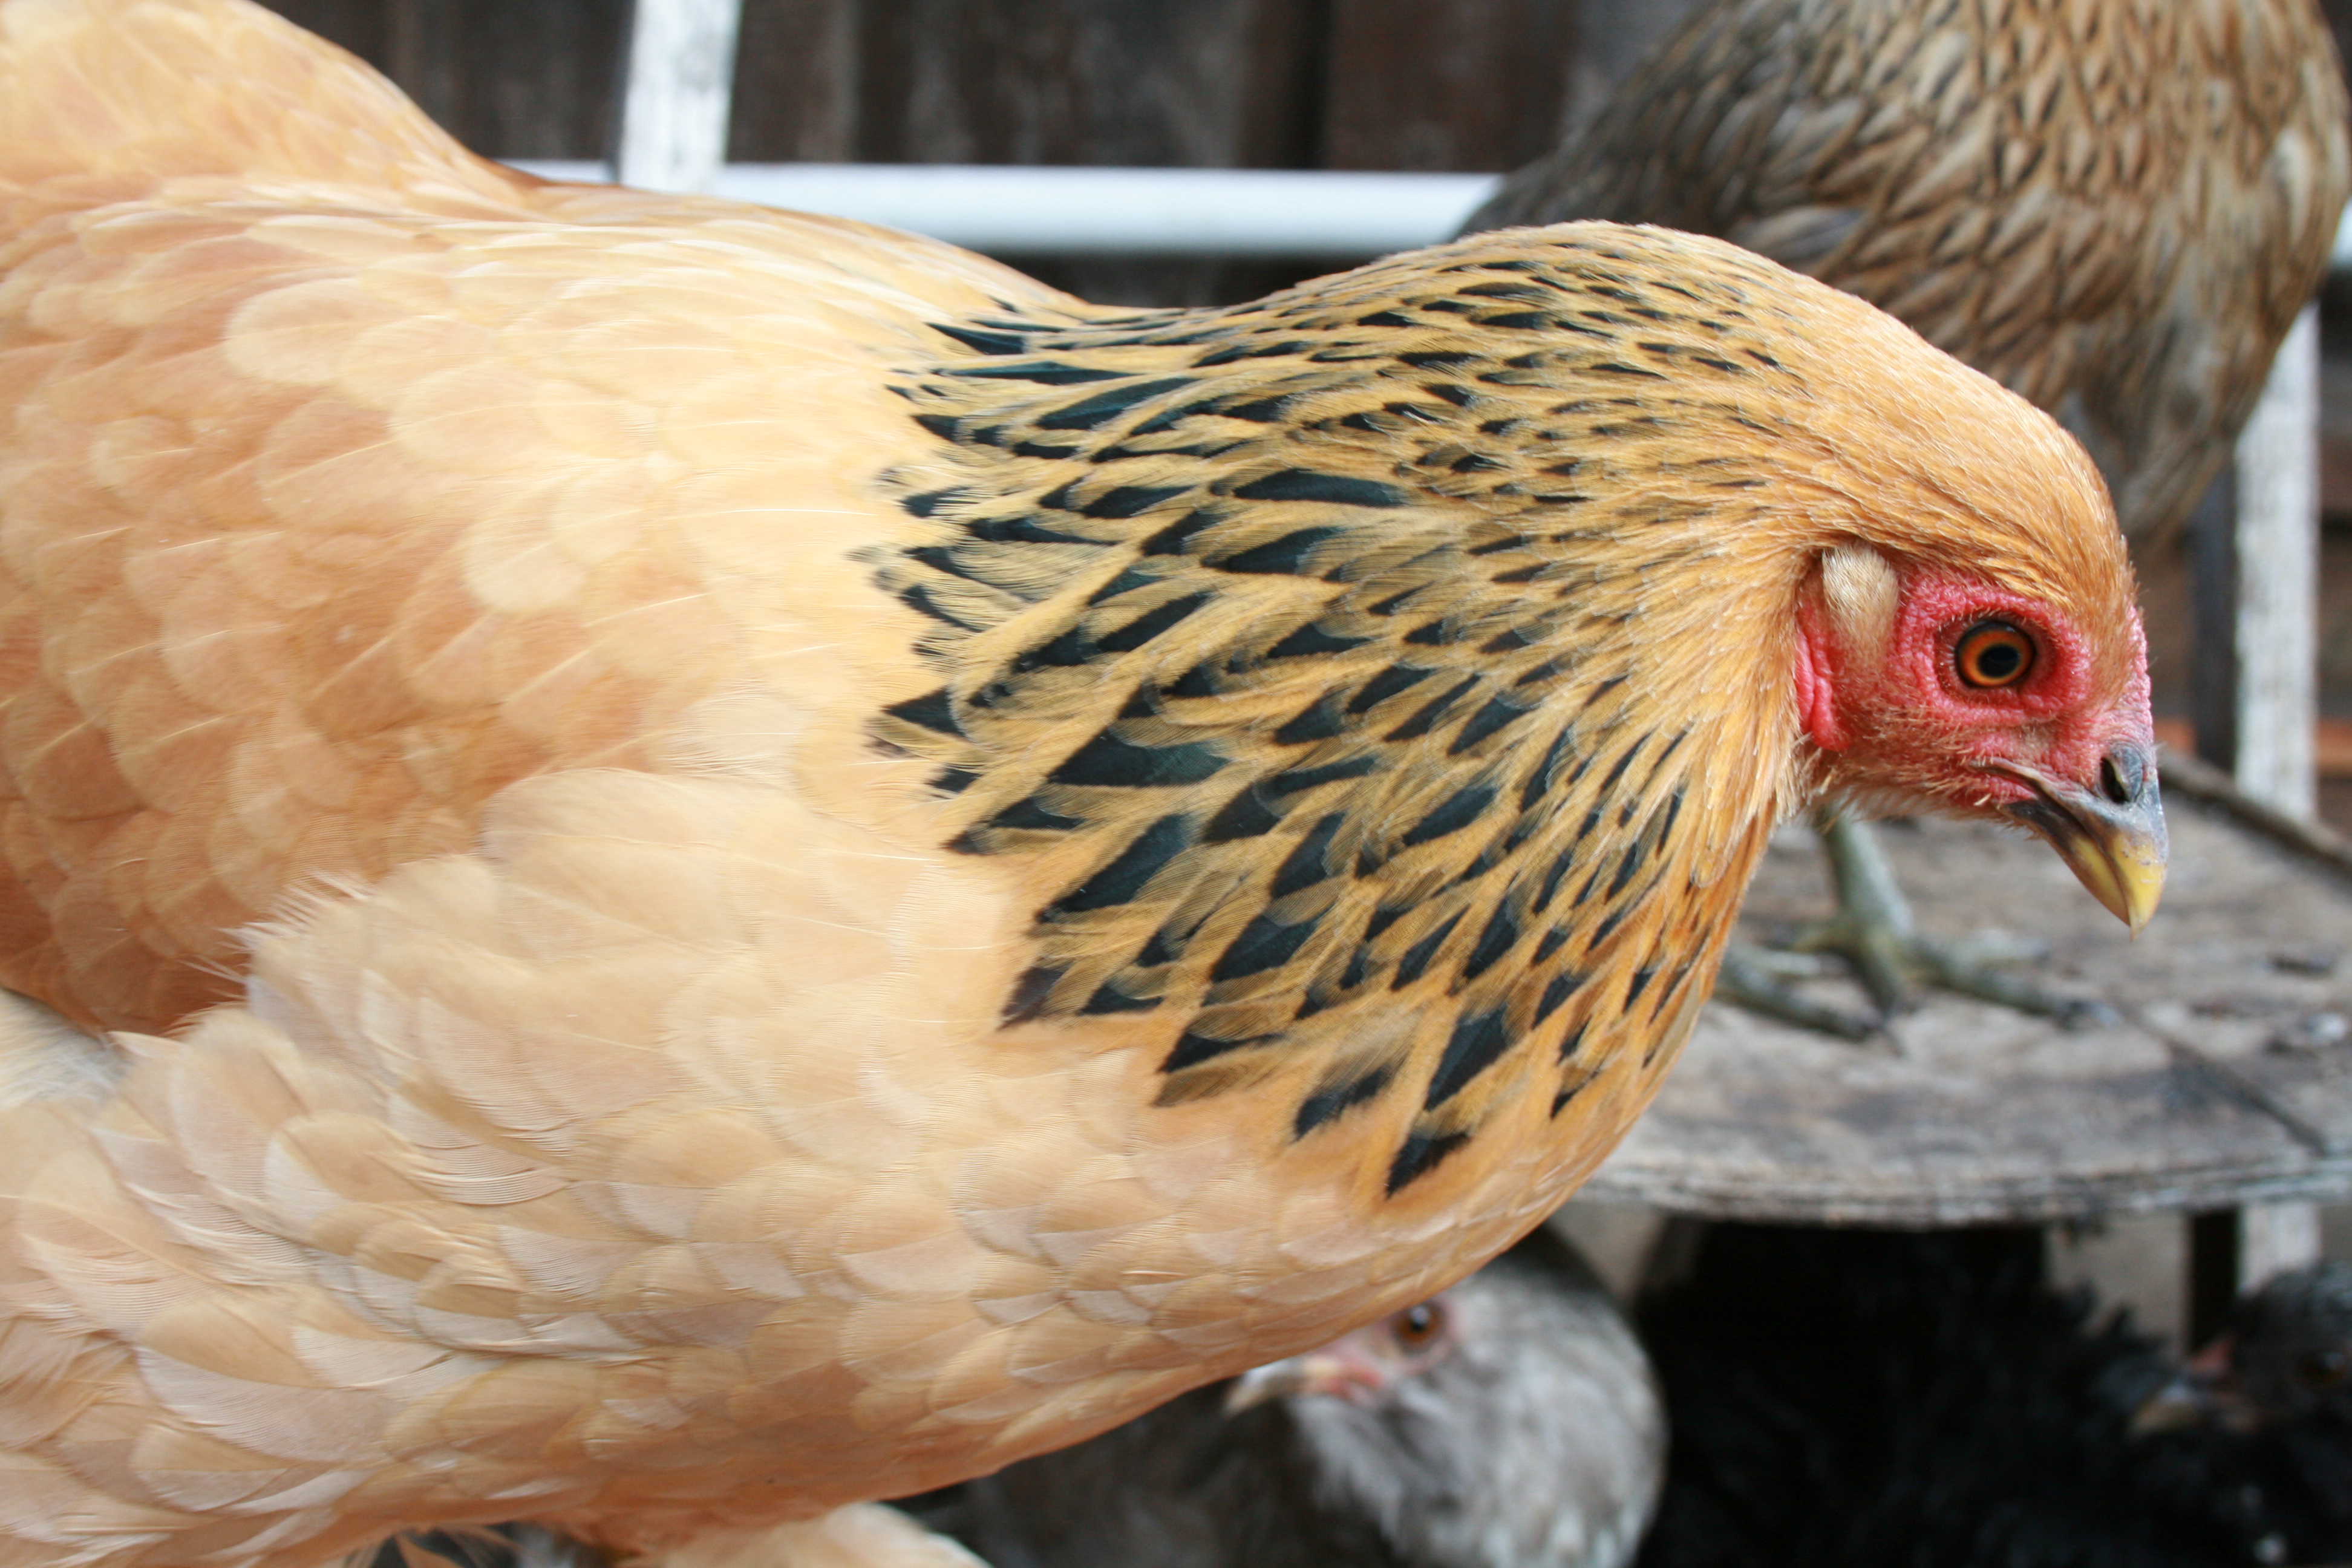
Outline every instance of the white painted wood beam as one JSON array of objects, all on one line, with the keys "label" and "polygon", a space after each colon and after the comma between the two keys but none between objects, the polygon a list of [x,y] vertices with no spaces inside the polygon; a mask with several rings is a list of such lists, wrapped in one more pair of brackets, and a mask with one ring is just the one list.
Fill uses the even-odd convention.
[{"label": "white painted wood beam", "polygon": [[2236,464],[2238,593],[2235,644],[2238,678],[2236,783],[2247,795],[2290,815],[2309,818],[2316,810],[2314,728],[2316,718],[2318,492],[2318,336],[2315,307],[2306,307],[2279,350],[2257,407],[2238,441]]},{"label": "white painted wood beam", "polygon": [[[712,194],[796,211],[822,213],[898,227],[993,254],[1304,257],[1340,260],[1361,259],[1446,240],[1498,184],[1500,175],[1235,169],[790,163],[724,165],[704,187]],[[517,165],[545,177],[593,182],[612,177],[604,164],[527,161]]]},{"label": "white painted wood beam", "polygon": [[[2319,486],[2318,462],[2319,349],[2316,306],[2307,306],[2281,346],[2255,411],[2239,439],[2236,454],[2237,612],[2234,630],[2238,693],[2234,773],[2239,787],[2257,800],[2305,819],[2316,816],[2316,773],[2314,738],[2317,711]],[[2239,1212],[2237,1274],[2241,1290],[2252,1288],[2273,1274],[2315,1263],[2320,1256],[2320,1215],[2313,1204],[2252,1206]]]},{"label": "white painted wood beam", "polygon": [[635,0],[627,47],[614,163],[619,184],[681,194],[709,190],[725,160],[740,0]]},{"label": "white painted wood beam", "polygon": [[2239,1211],[2237,1284],[2241,1294],[2254,1289],[2274,1275],[2317,1263],[2323,1251],[2319,1205],[2305,1203],[2250,1206]]}]

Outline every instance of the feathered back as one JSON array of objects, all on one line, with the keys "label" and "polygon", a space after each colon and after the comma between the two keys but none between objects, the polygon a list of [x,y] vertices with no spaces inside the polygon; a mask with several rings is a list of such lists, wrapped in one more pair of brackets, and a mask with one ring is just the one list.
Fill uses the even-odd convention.
[{"label": "feathered back", "polygon": [[[159,1030],[236,992],[247,952],[236,932],[325,883],[359,881],[472,841],[482,804],[520,777],[568,766],[742,765],[739,726],[700,734],[697,704],[740,689],[738,662],[811,666],[790,683],[803,696],[889,677],[810,651],[798,624],[815,584],[896,663],[921,622],[874,592],[849,552],[905,521],[871,480],[920,439],[877,365],[939,342],[928,321],[1005,301],[1047,311],[1071,301],[964,251],[861,226],[604,188],[545,185],[472,158],[371,70],[259,8],[226,0],[26,0],[0,9],[0,263],[13,375],[0,470],[14,550],[0,560],[0,597],[18,631],[2,811],[18,825],[0,886],[0,978],[89,1025]],[[36,821],[72,822],[73,851],[43,843]]]},{"label": "feathered back", "polygon": [[[0,203],[26,199],[32,187],[62,179],[80,203],[109,190],[145,195],[158,180],[220,179],[248,191],[278,179],[394,190],[453,212],[512,202],[530,180],[468,154],[377,73],[341,51],[273,18],[261,20],[219,0],[139,0],[134,4],[94,5],[84,0],[17,0],[0,12],[0,52],[8,63],[8,93],[0,100]],[[24,217],[1,205],[12,230]]]}]

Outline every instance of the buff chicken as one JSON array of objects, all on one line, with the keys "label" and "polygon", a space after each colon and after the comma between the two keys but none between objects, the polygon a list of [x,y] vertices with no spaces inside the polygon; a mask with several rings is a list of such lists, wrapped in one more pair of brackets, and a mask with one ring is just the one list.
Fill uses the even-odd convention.
[{"label": "buff chicken", "polygon": [[0,1037],[0,1565],[297,1568],[402,1530],[519,1519],[673,1563],[778,1563],[761,1531],[848,1540],[856,1505],[981,1474],[1427,1298],[1533,1226],[1603,1156],[1653,1093],[1708,990],[1738,900],[1776,821],[1826,791],[2028,825],[2133,925],[2154,908],[2164,862],[2142,647],[2125,548],[2093,465],[2053,421],[1866,305],[1716,240],[1593,224],[1455,242],[1222,310],[1097,309],[944,245],[845,222],[528,177],[468,156],[363,66],[240,0],[4,0],[0,59],[0,981],[57,1015]]},{"label": "buff chicken", "polygon": [[[1654,224],[1722,237],[1881,306],[1933,342],[2060,417],[2099,462],[2128,537],[2154,541],[2175,531],[2229,458],[2281,341],[2318,285],[2352,180],[2346,96],[2330,33],[2315,0],[1719,0],[1700,9],[1626,81],[1582,134],[1516,174],[1470,221],[1471,230],[1584,218]],[[1842,915],[1811,941],[1851,956],[1885,1016],[1905,999],[1914,976],[2042,1012],[2076,1009],[1913,933],[1906,904],[1864,829],[1843,821],[1829,830]],[[1735,965],[1744,999],[1807,1021],[1837,1025],[1745,963]]]}]

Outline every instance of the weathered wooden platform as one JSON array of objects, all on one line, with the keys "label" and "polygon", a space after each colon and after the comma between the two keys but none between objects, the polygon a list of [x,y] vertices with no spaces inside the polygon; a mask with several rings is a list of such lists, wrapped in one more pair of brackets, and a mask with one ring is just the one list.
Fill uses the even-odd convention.
[{"label": "weathered wooden platform", "polygon": [[[2173,860],[2164,908],[2137,942],[2098,907],[2042,844],[1993,827],[1936,822],[1887,824],[1881,835],[1925,932],[1953,939],[1992,929],[2048,945],[2047,956],[2017,971],[2054,991],[2109,1002],[2113,1023],[2078,1029],[1936,992],[1886,1039],[1855,1045],[1712,1003],[1655,1105],[1582,1195],[1717,1217],[1917,1226],[2083,1217],[2119,1210],[2224,1208],[2251,1203],[2352,1197],[2352,876],[2168,786]],[[1786,830],[1776,842],[1748,900],[1742,934],[1769,941],[1828,909],[1825,871],[1811,834]],[[1862,1010],[1847,981],[1807,982],[1819,999]]]}]

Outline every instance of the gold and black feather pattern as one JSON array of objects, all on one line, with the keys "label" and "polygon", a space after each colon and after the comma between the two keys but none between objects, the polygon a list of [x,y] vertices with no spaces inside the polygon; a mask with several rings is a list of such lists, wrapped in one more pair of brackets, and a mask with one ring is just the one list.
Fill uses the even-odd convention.
[{"label": "gold and black feather pattern", "polygon": [[[944,683],[878,721],[884,744],[938,760],[934,786],[968,805],[959,850],[1052,858],[1059,893],[1035,911],[1042,957],[1006,1002],[1007,1018],[1150,1015],[1164,1021],[1162,1104],[1252,1086],[1303,1049],[1319,1064],[1291,1120],[1302,1138],[1382,1095],[1415,1096],[1422,1112],[1390,1171],[1394,1191],[1469,1136],[1480,1077],[1517,1051],[1562,1108],[1588,1077],[1587,1054],[1626,1031],[1662,1038],[1715,956],[1675,912],[1726,869],[1685,841],[1693,723],[1660,703],[1635,623],[1673,577],[1704,569],[1756,479],[1728,460],[1699,486],[1719,507],[1634,501],[1652,546],[1638,566],[1620,550],[1627,465],[1669,461],[1651,449],[1691,398],[1737,400],[1745,382],[1788,374],[1749,335],[1741,300],[1699,298],[1630,276],[1606,254],[1563,245],[1559,265],[1477,257],[1395,294],[1361,274],[1214,317],[1157,313],[1076,327],[997,317],[939,328],[974,354],[908,380],[915,417],[955,449],[957,482],[906,489],[905,510],[940,526],[934,542],[877,560],[884,585],[935,624],[923,647]],[[1606,504],[1579,488],[1590,464],[1616,468]],[[1497,354],[1494,340],[1525,330],[1527,352]]]}]

